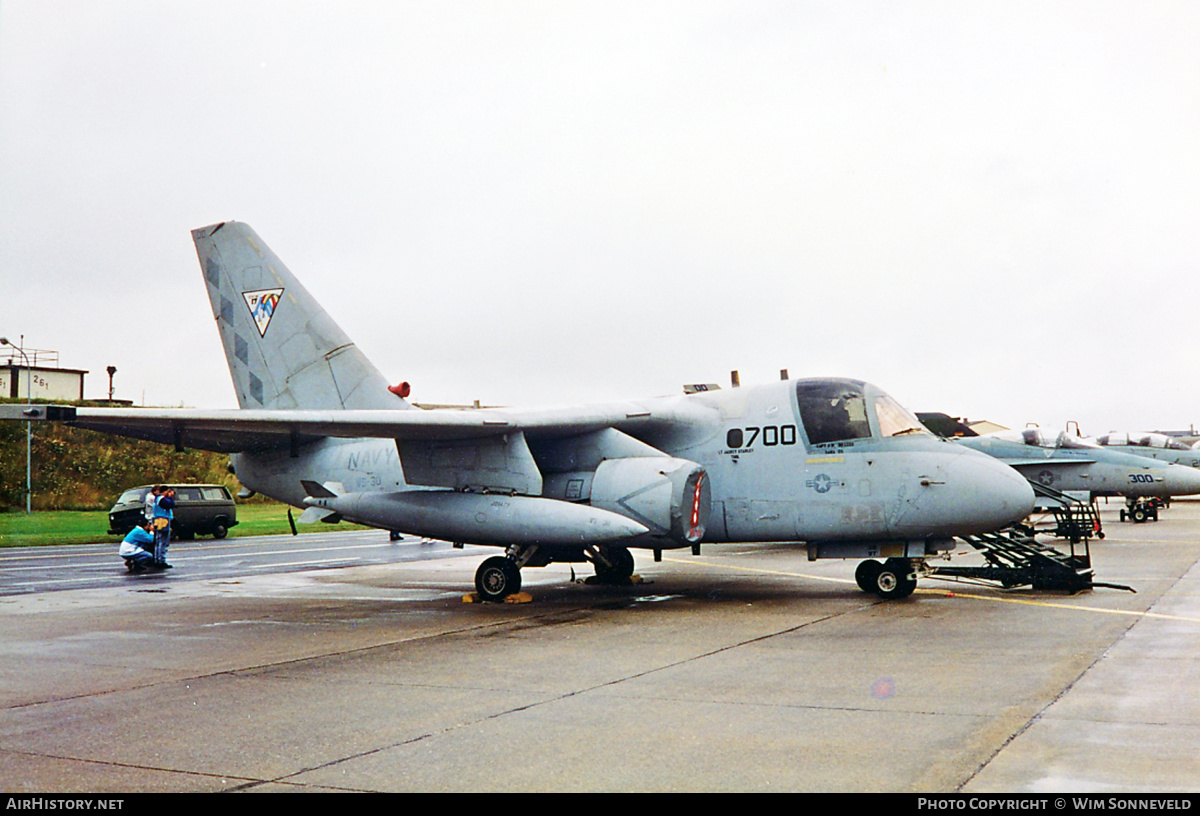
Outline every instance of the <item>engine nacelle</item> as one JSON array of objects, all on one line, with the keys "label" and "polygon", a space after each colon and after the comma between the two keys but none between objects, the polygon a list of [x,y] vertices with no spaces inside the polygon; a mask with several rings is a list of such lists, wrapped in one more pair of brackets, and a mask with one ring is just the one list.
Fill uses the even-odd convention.
[{"label": "engine nacelle", "polygon": [[592,475],[590,489],[590,505],[613,512],[639,522],[650,529],[651,544],[665,548],[695,544],[703,538],[710,508],[709,480],[703,467],[695,462],[671,457],[639,457],[614,459],[603,461]]}]

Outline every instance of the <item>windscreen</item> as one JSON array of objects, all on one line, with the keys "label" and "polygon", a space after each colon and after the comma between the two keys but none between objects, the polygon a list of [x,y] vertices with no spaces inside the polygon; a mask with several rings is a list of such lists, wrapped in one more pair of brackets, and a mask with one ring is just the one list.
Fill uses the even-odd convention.
[{"label": "windscreen", "polygon": [[142,489],[131,489],[124,492],[115,503],[120,504],[129,504],[140,503],[148,489],[143,487]]},{"label": "windscreen", "polygon": [[870,437],[871,433],[861,384],[853,382],[819,381],[801,381],[796,385],[799,411],[810,444],[814,444]]},{"label": "windscreen", "polygon": [[918,433],[930,433],[916,417],[891,397],[885,394],[875,398],[876,412],[880,427],[881,434],[885,437],[897,436]]}]

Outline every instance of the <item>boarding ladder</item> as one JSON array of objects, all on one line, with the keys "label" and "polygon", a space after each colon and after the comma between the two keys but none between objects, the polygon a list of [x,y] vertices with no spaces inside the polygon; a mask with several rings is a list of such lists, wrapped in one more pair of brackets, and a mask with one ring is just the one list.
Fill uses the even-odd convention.
[{"label": "boarding ladder", "polygon": [[1068,541],[1073,545],[1094,538],[1103,539],[1104,535],[1098,511],[1093,502],[1085,502],[1048,486],[1029,480],[1036,495],[1044,499],[1054,521],[1048,525],[1041,521],[1028,525],[1036,532],[1043,532]]},{"label": "boarding ladder", "polygon": [[[1006,588],[1029,586],[1036,590],[1064,590],[1072,594],[1097,587],[1103,587],[1135,591],[1129,586],[1095,582],[1090,556],[1089,539],[1104,538],[1097,510],[1091,502],[1082,502],[1046,486],[1031,481],[1036,494],[1048,499],[1054,520],[1051,527],[1039,523],[1015,525],[998,532],[959,537],[979,552],[987,566],[929,566],[930,576],[954,579],[972,579],[997,583]],[[1038,532],[1068,540],[1071,551],[1065,553],[1037,541]]]},{"label": "boarding ladder", "polygon": [[1072,594],[1094,587],[1093,573],[1086,539],[1082,543],[1082,552],[1077,543],[1072,542],[1070,554],[1064,553],[1037,541],[1034,533],[1024,527],[1010,527],[1003,531],[960,537],[969,545],[978,551],[987,563],[987,566],[930,566],[931,577],[967,578],[997,583],[1006,588],[1029,586],[1036,590],[1065,590]]}]

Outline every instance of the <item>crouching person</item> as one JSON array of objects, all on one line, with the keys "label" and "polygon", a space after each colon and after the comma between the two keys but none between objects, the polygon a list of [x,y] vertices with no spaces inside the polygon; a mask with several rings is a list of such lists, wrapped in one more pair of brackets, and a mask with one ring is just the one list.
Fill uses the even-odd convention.
[{"label": "crouching person", "polygon": [[125,561],[126,566],[131,572],[139,573],[154,565],[155,561],[152,550],[155,542],[154,536],[150,531],[152,524],[148,521],[139,526],[134,526],[121,543],[118,553]]}]

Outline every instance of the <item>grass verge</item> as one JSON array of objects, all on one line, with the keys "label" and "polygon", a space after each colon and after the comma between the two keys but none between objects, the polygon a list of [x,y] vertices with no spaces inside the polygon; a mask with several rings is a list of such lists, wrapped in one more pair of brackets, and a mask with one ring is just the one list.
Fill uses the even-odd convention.
[{"label": "grass verge", "polygon": [[[108,535],[108,515],[106,511],[36,511],[30,514],[18,511],[0,513],[0,548],[9,547],[93,543],[119,543],[119,537]],[[291,530],[287,517],[288,506],[280,503],[256,503],[237,506],[239,524],[230,530],[229,537],[241,537],[272,534],[290,534]],[[336,527],[320,523],[296,526],[299,533],[327,532]],[[337,529],[368,529],[343,522],[336,525]]]}]

